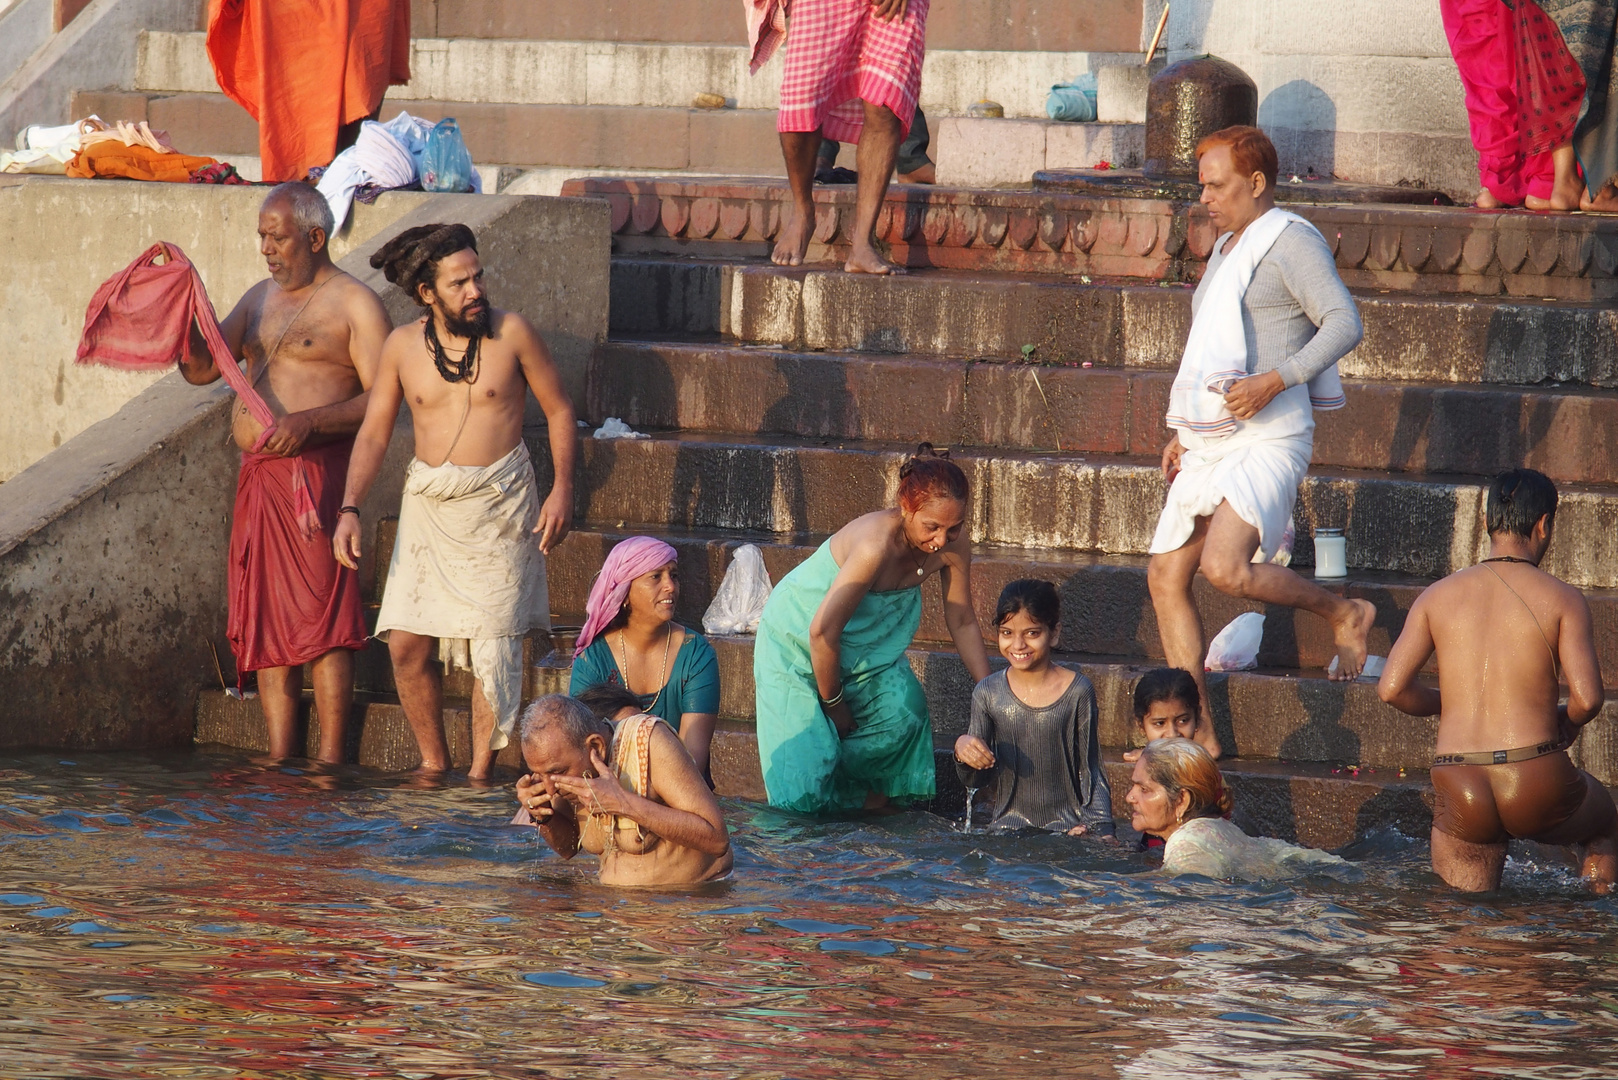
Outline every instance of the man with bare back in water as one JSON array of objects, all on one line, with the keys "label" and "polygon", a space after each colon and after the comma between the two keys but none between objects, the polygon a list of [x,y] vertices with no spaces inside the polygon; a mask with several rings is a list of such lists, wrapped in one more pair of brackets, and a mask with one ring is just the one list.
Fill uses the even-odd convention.
[{"label": "man with bare back in water", "polygon": [[[545,344],[523,316],[490,306],[472,231],[462,224],[409,228],[382,247],[370,260],[428,313],[394,331],[387,341],[352,458],[333,550],[345,566],[356,566],[362,548],[357,506],[378,475],[401,403],[409,399],[416,453],[406,472],[398,529],[378,620],[377,636],[387,635],[398,694],[421,750],[421,773],[445,773],[451,764],[442,719],[442,673],[437,661],[471,668],[475,678],[472,700],[472,779],[488,779],[496,751],[509,744],[517,723],[522,689],[522,643],[529,630],[550,628],[544,557],[567,533],[572,522],[575,413]],[[545,414],[555,475],[552,490],[542,505],[522,429],[527,393],[531,388]]]},{"label": "man with bare back in water", "polygon": [[[240,674],[256,670],[272,757],[285,758],[299,755],[298,711],[303,688],[302,665],[311,664],[320,731],[319,761],[341,763],[353,688],[353,653],[366,639],[357,575],[335,561],[327,535],[335,525],[353,437],[362,421],[390,321],[376,293],[332,263],[327,242],[334,222],[326,201],[309,185],[293,182],[275,187],[263,201],[258,221],[260,247],[271,276],[250,288],[220,325],[231,354],[247,361],[247,376],[278,418],[268,436],[240,401],[235,404],[231,430],[243,454],[233,514],[229,561],[229,638]],[[208,384],[222,377],[195,327],[191,350],[180,362],[181,375],[192,384]]]},{"label": "man with bare back in water", "polygon": [[[1495,478],[1487,497],[1490,557],[1427,588],[1413,605],[1379,683],[1380,698],[1412,716],[1440,716],[1432,780],[1436,793],[1430,852],[1434,870],[1455,889],[1490,892],[1500,886],[1508,839],[1518,838],[1583,848],[1583,875],[1598,891],[1607,892],[1618,877],[1618,813],[1605,786],[1573,765],[1566,751],[1578,729],[1598,716],[1605,697],[1589,607],[1583,594],[1537,567],[1551,544],[1558,495],[1553,482],[1538,472],[1519,468]],[[1419,685],[1416,675],[1435,652],[1439,663],[1439,689]],[[1561,678],[1568,684],[1568,703],[1559,706]]]}]

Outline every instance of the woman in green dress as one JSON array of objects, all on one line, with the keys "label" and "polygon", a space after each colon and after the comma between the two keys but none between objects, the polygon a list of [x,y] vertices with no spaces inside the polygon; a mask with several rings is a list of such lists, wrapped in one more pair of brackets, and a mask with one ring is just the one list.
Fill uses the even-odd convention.
[{"label": "woman in green dress", "polygon": [[921,584],[936,572],[943,594],[945,620],[962,660],[975,683],[990,674],[986,650],[970,595],[970,536],[964,528],[969,491],[961,468],[925,444],[901,468],[897,507],[861,516],[843,527],[777,585],[767,602],[757,633],[754,658],[758,744],[770,805],[810,814],[838,813],[930,799],[936,791],[931,724],[924,693],[905,655],[921,619]]},{"label": "woman in green dress", "polygon": [[587,600],[587,619],[578,643],[570,676],[569,693],[576,697],[601,684],[622,686],[639,697],[644,713],[665,719],[676,731],[701,772],[709,776],[709,752],[719,704],[720,686],[716,655],[705,637],[673,621],[679,595],[677,556],[673,547],[651,537],[631,537],[619,543],[608,555]]}]

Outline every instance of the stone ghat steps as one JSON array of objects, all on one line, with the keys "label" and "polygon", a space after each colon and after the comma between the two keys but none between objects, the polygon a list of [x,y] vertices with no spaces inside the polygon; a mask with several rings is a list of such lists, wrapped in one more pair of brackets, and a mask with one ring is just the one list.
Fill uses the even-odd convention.
[{"label": "stone ghat steps", "polygon": [[[386,99],[380,115],[389,119],[402,110],[429,120],[456,117],[474,161],[505,165],[611,170],[718,172],[749,176],[770,176],[783,174],[774,110],[714,110],[588,105],[477,103],[449,100],[423,101],[394,96]],[[165,130],[179,149],[222,157],[258,155],[258,126],[248,113],[221,93],[154,94],[116,91],[78,91],[73,98],[73,115],[96,114],[107,120],[147,120],[154,129]]]},{"label": "stone ghat steps", "polygon": [[[1232,754],[1375,768],[1411,768],[1430,760],[1437,721],[1407,716],[1379,702],[1372,682],[1331,683],[1320,668],[1336,653],[1320,621],[1286,611],[1268,615],[1260,671],[1209,675],[1210,698],[1221,743]],[[1132,687],[1142,671],[1162,664],[1141,562],[1100,561],[1076,567],[1042,559],[1037,553],[983,552],[974,562],[974,607],[986,617],[1005,582],[1024,576],[1040,576],[1057,583],[1063,599],[1064,659],[1079,666],[1096,685],[1102,744],[1123,748],[1140,742],[1132,720]],[[563,625],[581,623],[585,596],[606,552],[626,534],[583,530],[572,535],[549,561],[549,578],[560,651],[548,652],[545,634],[530,635],[523,699],[567,690],[572,635]],[[936,586],[922,589],[923,618],[909,657],[926,692],[937,744],[946,748],[967,728],[972,681],[948,640]],[[702,615],[741,537],[665,535],[678,551],[683,595],[676,616],[684,625],[700,628]],[[751,636],[711,636],[721,670],[721,717],[750,723],[755,715]],[[1378,605],[1379,618],[1370,643],[1374,652],[1384,655],[1420,585],[1350,579],[1343,588]],[[1612,702],[1600,722],[1582,735],[1577,760],[1608,782],[1618,782],[1618,734],[1613,734],[1618,701]],[[357,655],[356,686],[390,700],[395,688],[385,645],[374,641]],[[1611,670],[1618,639],[1618,598],[1608,595],[1593,604],[1604,664]],[[773,582],[814,551],[813,543],[760,543]],[[1199,583],[1198,600],[1210,629],[1255,606],[1231,600]],[[469,674],[457,671],[444,681],[447,698],[465,703],[472,690]],[[379,564],[391,554],[393,531],[383,527],[375,540]],[[994,668],[1004,666],[992,644],[988,647]]]},{"label": "stone ghat steps", "polygon": [[[1163,654],[1145,578],[1144,557],[1056,553],[987,546],[973,552],[973,599],[992,654],[996,650],[989,622],[1003,586],[1019,578],[1040,578],[1053,582],[1061,593],[1064,648],[1080,653],[1116,656],[1138,664],[1159,664]],[[666,530],[655,533],[678,551],[682,594],[675,616],[685,625],[697,628],[738,546],[750,542],[759,546],[772,581],[777,582],[816,550],[824,537],[749,536],[717,531]],[[1284,608],[1273,609],[1225,596],[1198,578],[1195,596],[1210,636],[1242,612],[1257,611],[1267,616],[1259,663],[1268,668],[1296,670],[1316,678],[1337,653],[1325,623],[1313,615]],[[585,526],[575,532],[547,560],[550,594],[558,625],[581,624],[590,585],[610,549],[633,532]],[[1385,656],[1401,631],[1410,606],[1426,585],[1426,580],[1387,574],[1357,573],[1337,582],[1320,582],[1336,593],[1371,601],[1379,613],[1369,641],[1372,654]],[[1604,672],[1618,671],[1618,591],[1588,591],[1598,651]],[[931,583],[922,589],[923,615],[916,637],[918,645],[950,642],[938,588]],[[380,528],[376,546],[383,562],[392,549],[391,527]]]},{"label": "stone ghat steps", "polygon": [[[1200,204],[1148,199],[1112,199],[1038,191],[991,191],[898,185],[890,189],[877,221],[877,235],[889,245],[893,259],[910,266],[1033,273],[1117,276],[1170,281],[1196,280],[1216,238],[1216,230]],[[1425,293],[1494,295],[1586,301],[1618,297],[1618,218],[1598,215],[1561,215],[1462,208],[1299,204],[1292,208],[1316,225],[1332,248],[1341,277],[1352,287],[1397,289]],[[563,194],[606,198],[612,206],[616,251],[746,258],[767,255],[790,199],[784,181],[674,177],[625,179],[583,178],[565,183]],[[817,217],[810,260],[841,261],[853,226],[854,190],[837,186],[816,188]]]},{"label": "stone ghat steps", "polygon": [[[1430,792],[1424,772],[1362,769],[1246,758],[1222,762],[1222,773],[1238,804],[1235,820],[1252,834],[1276,836],[1323,848],[1341,847],[1372,832],[1392,826],[1411,836],[1424,836],[1431,825]],[[357,707],[349,740],[351,759],[366,767],[397,772],[414,768],[420,761],[408,725],[398,705],[369,701]],[[765,798],[756,739],[751,725],[720,720],[715,732],[710,760],[716,787],[720,795],[756,800]],[[196,743],[265,752],[268,742],[258,701],[238,702],[216,690],[198,695]],[[930,808],[947,816],[960,817],[964,796],[947,747],[936,748],[938,795]],[[1116,817],[1126,824],[1130,813],[1125,801],[1132,766],[1121,761],[1119,749],[1102,751]],[[463,708],[446,708],[445,716],[454,767],[465,768],[470,762],[470,716]],[[496,764],[514,770],[522,767],[514,746],[499,752]],[[319,718],[310,706],[308,753],[316,749]],[[497,777],[496,783],[510,784],[510,773]]]},{"label": "stone ghat steps", "polygon": [[[922,269],[895,278],[848,274],[837,268],[777,268],[764,259],[618,254],[611,265],[611,331],[615,337],[713,338],[818,351],[907,354],[1009,360],[1031,359],[1047,364],[1176,370],[1191,323],[1191,288],[1126,279]],[[1340,363],[1345,378],[1401,382],[1618,387],[1618,313],[1608,304],[1424,294],[1370,288],[1355,294],[1366,336]]]},{"label": "stone ghat steps", "polygon": [[[618,417],[637,429],[661,428],[736,434],[787,435],[1006,449],[1152,456],[1168,438],[1163,421],[1175,372],[1163,369],[1089,368],[866,353],[798,352],[723,344],[614,341],[597,348],[591,362],[586,416]],[[1348,381],[1346,408],[1317,417],[1313,461],[1317,467],[1488,476],[1519,465],[1539,469],[1560,483],[1602,483],[1618,476],[1618,447],[1609,436],[1618,426],[1618,394],[1587,389]]]},{"label": "stone ghat steps", "polygon": [[[576,479],[576,520],[655,533],[671,528],[732,530],[753,534],[830,534],[860,514],[892,503],[899,468],[914,447],[884,442],[678,432],[633,440],[581,439]],[[971,483],[970,525],[972,542],[1053,551],[1145,555],[1166,495],[1156,457],[1030,452],[968,447],[954,455]],[[1397,475],[1323,469],[1312,472],[1301,486],[1293,564],[1312,567],[1312,528],[1346,528],[1348,567],[1436,578],[1474,563],[1487,552],[1484,484],[1477,479],[1414,473]],[[1603,485],[1566,486],[1562,494],[1556,540],[1545,562],[1547,570],[1580,587],[1618,587],[1618,489]],[[528,437],[544,485],[549,485],[548,449],[537,431]]]},{"label": "stone ghat steps", "polygon": [[[745,24],[734,0],[659,0],[652,6],[644,0],[602,0],[587,4],[537,3],[532,0],[412,0],[412,36],[419,38],[482,38],[529,40],[697,43],[741,43],[745,37]],[[938,50],[1051,51],[1059,52],[1104,51],[1126,52],[1140,48],[1141,6],[1139,0],[1091,0],[1079,6],[1068,0],[1003,0],[989,5],[977,0],[932,0],[927,25],[927,47]]]},{"label": "stone ghat steps", "polygon": [[[720,95],[734,108],[774,111],[778,107],[785,55],[782,49],[755,75],[750,74],[742,12],[733,10],[728,21],[711,27],[725,43],[683,43],[428,36],[413,28],[409,84],[389,90],[389,97],[400,100],[527,105],[615,106],[686,109],[700,93]],[[1141,63],[1142,55],[1132,52],[989,50],[978,44],[952,49],[930,43],[922,66],[921,105],[932,117],[963,115],[973,102],[988,97],[1001,103],[1007,116],[1045,118],[1048,88],[1106,63]],[[144,31],[139,38],[134,89],[149,93],[217,93],[219,89],[201,32]],[[636,20],[643,25],[653,21],[644,14]]]}]

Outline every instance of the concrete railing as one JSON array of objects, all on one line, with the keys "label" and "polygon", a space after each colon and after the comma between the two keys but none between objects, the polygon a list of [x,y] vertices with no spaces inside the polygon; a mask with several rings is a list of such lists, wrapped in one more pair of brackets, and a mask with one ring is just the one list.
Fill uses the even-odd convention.
[{"label": "concrete railing", "polygon": [[[224,633],[226,552],[238,454],[228,442],[229,394],[218,385],[197,389],[170,374],[0,487],[0,747],[136,747],[180,744],[190,738],[196,692],[217,682],[210,643],[230,667]],[[399,193],[378,200],[379,214],[392,202],[405,210],[349,250],[338,264],[378,291],[395,322],[415,317],[420,310],[369,266],[368,258],[386,240],[409,226],[444,220],[465,222],[478,233],[493,300],[530,318],[550,345],[575,400],[582,402],[586,362],[607,329],[609,210],[603,201],[502,196],[431,196]],[[147,184],[136,191],[189,196],[198,227],[238,238],[250,251],[257,192]],[[82,252],[94,248],[83,225],[105,225],[132,196],[125,186],[94,180],[84,198],[109,200],[55,222],[52,242]],[[363,515],[371,536],[378,517],[396,511],[403,469],[413,449],[406,420]],[[218,280],[250,281],[246,260],[233,266],[199,244],[198,258]],[[83,303],[88,294],[76,289],[59,304]]]},{"label": "concrete railing", "polygon": [[[112,414],[160,377],[156,374],[134,374],[73,363],[87,304],[95,289],[158,239],[178,244],[196,264],[222,319],[245,289],[266,274],[255,236],[257,212],[265,189],[99,180],[0,177],[0,241],[8,252],[6,288],[0,290],[0,350],[11,392],[0,398],[0,482],[10,478],[80,432]],[[343,232],[333,239],[333,254],[338,259],[429,196],[399,192],[370,205],[358,204]]]},{"label": "concrete railing", "polygon": [[[61,124],[76,118],[69,115],[73,92],[88,89],[127,89],[133,86],[137,62],[137,39],[141,30],[194,30],[199,27],[204,6],[201,0],[94,0],[46,41],[31,48],[14,71],[0,64],[0,143],[10,145],[17,131],[30,123]],[[4,26],[24,15],[21,9],[5,15]],[[18,6],[31,12],[35,0],[22,0]],[[9,45],[0,45],[0,60],[5,56]],[[46,0],[47,15],[52,14],[50,1]],[[33,15],[28,16],[27,26],[34,26]]]},{"label": "concrete railing", "polygon": [[[0,87],[32,56],[48,42],[53,32],[53,0],[0,0]],[[0,131],[0,140],[8,133]]]}]

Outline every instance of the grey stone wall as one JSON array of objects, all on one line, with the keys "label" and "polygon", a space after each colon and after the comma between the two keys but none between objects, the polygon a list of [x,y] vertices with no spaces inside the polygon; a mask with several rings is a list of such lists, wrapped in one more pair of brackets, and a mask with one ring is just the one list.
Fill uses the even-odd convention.
[{"label": "grey stone wall", "polygon": [[[217,647],[227,674],[232,667],[224,639],[226,551],[238,455],[227,440],[229,395],[220,385],[197,389],[170,374],[0,486],[0,747],[133,748],[177,744],[190,740],[197,690],[217,683],[209,645]],[[500,196],[414,196],[413,209],[354,245],[339,264],[378,290],[396,321],[416,314],[416,308],[365,261],[385,239],[414,224],[459,219],[477,231],[495,301],[530,318],[550,344],[577,400],[582,401],[586,361],[607,328],[609,233],[607,204],[598,201]],[[396,511],[403,469],[413,449],[406,416],[363,516],[370,536],[379,517]],[[177,194],[196,197],[195,214],[218,213],[220,192],[188,187]],[[77,231],[98,226],[69,216],[54,222],[57,243]],[[88,292],[58,283],[60,305],[88,300]]]}]

